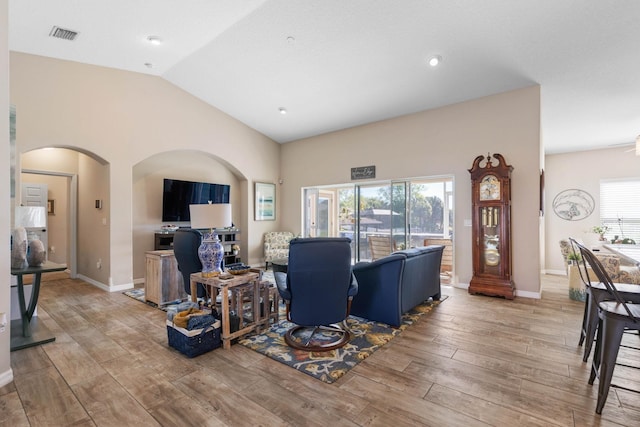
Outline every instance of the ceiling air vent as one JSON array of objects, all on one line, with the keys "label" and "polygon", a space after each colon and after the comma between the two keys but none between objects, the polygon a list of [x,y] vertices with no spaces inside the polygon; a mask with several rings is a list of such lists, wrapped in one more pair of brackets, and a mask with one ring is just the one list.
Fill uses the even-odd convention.
[{"label": "ceiling air vent", "polygon": [[54,26],[51,31],[50,30],[49,36],[62,39],[73,41],[76,37],[79,34],[76,32],[71,30],[60,28],[61,27]]}]

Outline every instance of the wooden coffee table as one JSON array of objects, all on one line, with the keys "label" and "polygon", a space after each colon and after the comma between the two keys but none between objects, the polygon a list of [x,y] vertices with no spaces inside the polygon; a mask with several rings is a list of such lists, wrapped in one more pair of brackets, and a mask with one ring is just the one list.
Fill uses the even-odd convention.
[{"label": "wooden coffee table", "polygon": [[[244,335],[254,330],[259,330],[268,324],[270,313],[265,313],[261,316],[261,305],[260,301],[261,295],[260,274],[255,272],[248,272],[240,275],[235,275],[225,279],[218,277],[204,278],[201,273],[194,273],[190,275],[190,279],[191,295],[192,301],[197,302],[197,284],[199,283],[210,290],[210,294],[214,303],[218,293],[221,297],[221,317],[222,329],[221,336],[224,350],[231,348],[231,340]],[[229,294],[231,291],[232,299],[240,298],[240,302],[248,289],[251,295],[252,305],[251,322],[247,323],[232,334],[230,326],[230,307]],[[241,321],[246,320],[241,316]]]}]

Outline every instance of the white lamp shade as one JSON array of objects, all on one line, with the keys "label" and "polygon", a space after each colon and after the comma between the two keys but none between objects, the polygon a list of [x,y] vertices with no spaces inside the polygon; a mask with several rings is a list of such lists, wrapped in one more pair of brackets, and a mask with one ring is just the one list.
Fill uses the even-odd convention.
[{"label": "white lamp shade", "polygon": [[47,213],[45,207],[39,206],[17,206],[15,212],[15,227],[23,227],[27,228],[32,227],[46,227],[47,223]]},{"label": "white lamp shade", "polygon": [[198,229],[211,229],[229,227],[232,225],[232,217],[231,204],[199,204],[195,205],[190,205],[190,214],[191,228]]}]

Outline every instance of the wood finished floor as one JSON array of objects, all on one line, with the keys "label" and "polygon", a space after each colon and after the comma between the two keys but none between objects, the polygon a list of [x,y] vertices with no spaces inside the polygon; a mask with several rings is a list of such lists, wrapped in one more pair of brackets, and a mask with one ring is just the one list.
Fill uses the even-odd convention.
[{"label": "wood finished floor", "polygon": [[[190,360],[168,347],[163,312],[118,293],[107,293],[79,280],[55,279],[44,282],[40,297],[39,318],[56,334],[56,342],[11,353],[14,382],[0,389],[0,425],[5,426],[270,426],[489,426],[585,426],[640,425],[640,395],[612,388],[602,416],[595,415],[597,384],[588,386],[589,365],[582,362],[578,338],[584,304],[569,300],[566,278],[545,275],[541,301],[516,297],[514,301],[467,294],[465,290],[445,288],[448,299],[386,346],[368,358],[334,384],[328,385],[237,344],[228,351],[219,349]],[[617,366],[614,382],[640,390],[640,371]],[[624,349],[618,358],[640,367],[640,353]]]}]

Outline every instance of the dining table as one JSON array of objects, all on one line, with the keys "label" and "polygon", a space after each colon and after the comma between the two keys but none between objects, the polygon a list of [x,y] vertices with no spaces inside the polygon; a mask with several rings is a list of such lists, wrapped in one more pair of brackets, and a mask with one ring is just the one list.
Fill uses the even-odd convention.
[{"label": "dining table", "polygon": [[628,244],[604,244],[603,247],[613,253],[619,256],[620,258],[633,265],[640,266],[640,245]]}]

